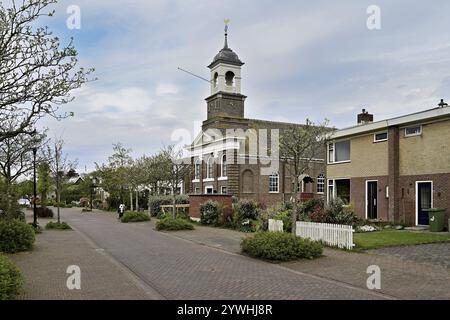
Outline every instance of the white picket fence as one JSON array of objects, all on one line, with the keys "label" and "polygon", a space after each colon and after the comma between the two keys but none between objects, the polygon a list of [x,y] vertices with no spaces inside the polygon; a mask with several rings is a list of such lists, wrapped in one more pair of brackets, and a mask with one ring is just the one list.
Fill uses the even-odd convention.
[{"label": "white picket fence", "polygon": [[269,228],[268,228],[270,232],[283,232],[283,221],[279,220],[269,219]]},{"label": "white picket fence", "polygon": [[351,250],[354,246],[353,239],[353,235],[354,231],[352,226],[346,225],[331,224],[325,223],[301,222],[296,222],[296,235],[302,238],[308,238],[312,240],[318,241],[322,241],[326,244],[330,246],[335,246],[341,248],[345,248]]}]

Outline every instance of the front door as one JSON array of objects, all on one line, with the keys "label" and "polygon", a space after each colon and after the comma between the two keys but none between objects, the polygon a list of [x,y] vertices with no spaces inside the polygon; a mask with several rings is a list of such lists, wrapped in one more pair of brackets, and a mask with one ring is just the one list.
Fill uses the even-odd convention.
[{"label": "front door", "polygon": [[418,225],[429,225],[429,220],[427,208],[429,210],[432,206],[432,182],[417,182],[417,204],[416,202],[417,209],[417,220]]},{"label": "front door", "polygon": [[370,219],[377,219],[377,189],[378,189],[377,185],[377,181],[368,181],[367,184],[367,218]]}]

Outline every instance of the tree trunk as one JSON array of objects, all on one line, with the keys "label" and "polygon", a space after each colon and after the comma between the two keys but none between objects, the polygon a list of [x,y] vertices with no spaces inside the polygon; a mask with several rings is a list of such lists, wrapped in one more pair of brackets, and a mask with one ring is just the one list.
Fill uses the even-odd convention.
[{"label": "tree trunk", "polygon": [[173,212],[173,218],[175,219],[177,217],[176,204],[176,195],[174,191],[173,190],[172,200],[173,210],[172,208]]},{"label": "tree trunk", "polygon": [[139,192],[140,191],[136,190],[136,197],[135,195],[136,199],[135,198],[136,202],[136,207],[135,205],[136,209],[137,213],[139,210]]},{"label": "tree trunk", "polygon": [[134,191],[130,190],[130,210],[133,211],[134,211],[133,204],[133,192]]},{"label": "tree trunk", "polygon": [[292,217],[292,226],[291,230],[293,235],[296,235],[296,227],[297,217],[298,203],[297,205],[298,187],[299,183],[298,181],[298,177],[295,177],[294,182],[294,188],[293,192],[294,196],[293,208]]}]

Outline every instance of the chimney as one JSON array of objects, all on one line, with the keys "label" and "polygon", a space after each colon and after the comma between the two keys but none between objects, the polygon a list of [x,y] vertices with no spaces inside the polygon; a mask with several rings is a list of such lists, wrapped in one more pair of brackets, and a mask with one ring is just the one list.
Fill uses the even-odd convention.
[{"label": "chimney", "polygon": [[367,109],[362,109],[362,111],[359,115],[358,113],[357,119],[358,125],[360,125],[368,123],[372,123],[374,118],[373,115],[368,113],[369,112],[365,110]]}]

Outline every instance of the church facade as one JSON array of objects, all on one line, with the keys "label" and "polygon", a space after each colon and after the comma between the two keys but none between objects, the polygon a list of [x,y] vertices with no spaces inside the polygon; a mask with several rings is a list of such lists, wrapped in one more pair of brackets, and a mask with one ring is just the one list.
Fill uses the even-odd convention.
[{"label": "church facade", "polygon": [[[299,124],[278,122],[245,118],[245,102],[247,97],[241,93],[241,75],[243,63],[238,56],[228,45],[227,29],[226,29],[224,46],[214,58],[212,63],[208,67],[211,73],[211,95],[206,98],[207,108],[207,119],[203,122],[201,131],[192,144],[188,147],[192,166],[192,173],[189,181],[191,194],[228,194],[240,199],[252,199],[263,205],[268,206],[280,202],[292,200],[293,192],[293,183],[286,163],[280,160],[278,152],[278,139],[283,130],[293,126],[302,126]],[[324,197],[326,192],[325,183],[325,148],[322,156],[313,162],[308,173],[310,178],[308,183],[302,181],[299,187],[301,192],[309,197]]]}]

